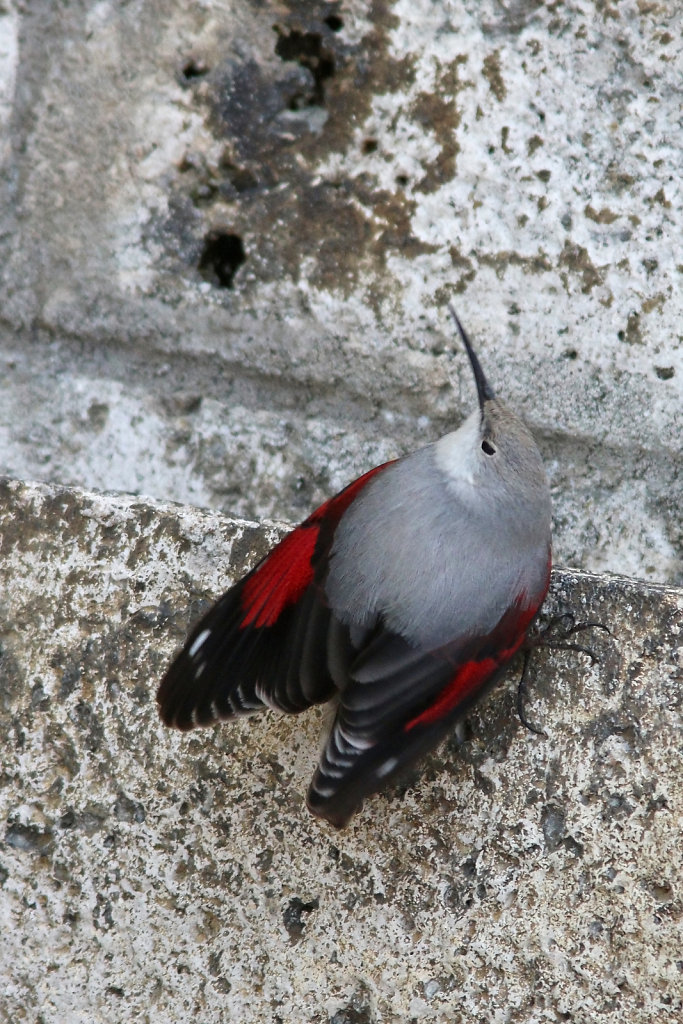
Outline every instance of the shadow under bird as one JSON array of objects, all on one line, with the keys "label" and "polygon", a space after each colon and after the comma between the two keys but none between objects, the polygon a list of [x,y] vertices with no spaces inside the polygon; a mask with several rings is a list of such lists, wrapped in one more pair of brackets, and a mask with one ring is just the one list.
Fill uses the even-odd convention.
[{"label": "shadow under bird", "polygon": [[268,707],[295,714],[315,704],[331,702],[333,717],[307,797],[309,810],[338,827],[346,825],[368,796],[385,787],[403,770],[437,745],[493,682],[523,644],[548,590],[551,565],[551,512],[549,488],[538,448],[523,421],[495,396],[458,317],[452,312],[469,357],[478,392],[478,408],[453,432],[411,454],[370,470],[312,513],[205,613],[164,675],[157,695],[163,723],[186,730]]}]

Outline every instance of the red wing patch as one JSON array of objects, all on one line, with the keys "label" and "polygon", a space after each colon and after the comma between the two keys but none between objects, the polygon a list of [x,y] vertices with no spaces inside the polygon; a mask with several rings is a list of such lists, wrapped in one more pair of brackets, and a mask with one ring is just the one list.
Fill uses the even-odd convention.
[{"label": "red wing patch", "polygon": [[[528,628],[537,613],[542,601],[530,608],[523,607],[528,598],[526,594],[521,594],[515,603],[502,618],[488,639],[489,643],[482,645],[482,657],[464,662],[457,669],[452,679],[436,698],[432,704],[404,726],[406,733],[417,726],[424,726],[437,722],[471,697],[500,668],[513,657],[523,643]],[[504,646],[496,650],[496,634]]]},{"label": "red wing patch", "polygon": [[313,580],[314,574],[313,559],[320,531],[323,525],[335,527],[346,510],[371,477],[385,467],[388,463],[369,471],[350,484],[336,496],[328,500],[310,515],[307,520],[283,539],[245,582],[242,592],[242,606],[246,613],[240,627],[252,626],[256,627],[271,626],[275,624],[284,608],[296,603]]},{"label": "red wing patch", "polygon": [[241,602],[245,615],[240,626],[268,627],[274,625],[285,607],[296,604],[314,578],[314,556],[319,535],[323,526],[334,528],[350,504],[372,476],[385,467],[388,463],[371,470],[350,484],[342,491],[319,507],[303,523],[284,538],[245,581],[242,591]]},{"label": "red wing patch", "polygon": [[246,612],[240,628],[252,625],[256,627],[271,626],[275,624],[284,608],[297,602],[313,579],[312,560],[320,528],[306,522],[284,538],[273,550],[251,576],[246,579],[242,592],[242,606]]},{"label": "red wing patch", "polygon": [[498,667],[498,662],[492,658],[486,658],[481,661],[468,662],[459,668],[452,680],[444,689],[433,704],[418,716],[407,723],[403,729],[407,732],[417,726],[428,725],[439,720],[474,693]]}]

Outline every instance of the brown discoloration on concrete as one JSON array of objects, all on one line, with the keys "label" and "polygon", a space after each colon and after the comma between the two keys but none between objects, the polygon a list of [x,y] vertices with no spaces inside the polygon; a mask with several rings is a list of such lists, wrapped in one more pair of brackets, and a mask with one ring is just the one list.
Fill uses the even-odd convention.
[{"label": "brown discoloration on concrete", "polygon": [[424,126],[425,130],[433,132],[440,146],[439,157],[425,165],[425,175],[416,185],[417,189],[425,193],[433,192],[452,179],[456,172],[456,163],[459,147],[457,132],[461,122],[461,116],[457,103],[458,96],[461,91],[472,87],[472,82],[460,79],[461,68],[466,62],[465,55],[455,57],[452,64],[441,69],[433,91],[419,93],[410,106],[410,114],[417,123]]},{"label": "brown discoloration on concrete", "polygon": [[500,58],[500,51],[496,50],[485,58],[483,64],[482,73],[487,80],[490,88],[498,102],[503,102],[507,95],[507,91],[502,73]]},{"label": "brown discoloration on concrete", "polygon": [[[474,278],[476,274],[476,270],[473,262],[471,258],[462,254],[455,245],[449,246],[449,252],[454,269],[459,275],[453,286],[453,290],[456,294],[460,294],[466,290],[467,286]],[[443,301],[447,301],[445,295]]]},{"label": "brown discoloration on concrete", "polygon": [[[197,108],[206,110],[210,130],[217,139],[225,139],[225,151],[218,167],[209,169],[201,159],[184,159],[175,183],[180,197],[160,236],[175,239],[188,228],[195,241],[185,248],[189,264],[195,264],[203,237],[213,231],[233,232],[244,239],[248,261],[239,272],[240,280],[258,281],[286,275],[296,282],[306,261],[308,280],[318,287],[346,291],[358,283],[359,275],[379,272],[395,251],[406,257],[435,251],[413,234],[411,221],[417,205],[398,188],[392,194],[360,175],[346,174],[321,179],[319,165],[333,154],[349,150],[358,127],[369,116],[372,97],[409,88],[415,73],[410,60],[397,60],[388,53],[388,32],[395,21],[386,3],[374,3],[367,32],[358,43],[348,43],[325,22],[322,9],[310,4],[296,4],[276,23],[272,38],[272,52],[259,61],[226,59],[200,79],[195,91]],[[442,137],[442,156],[428,167],[420,187],[432,189],[451,177],[457,146],[454,133],[458,116],[444,98],[424,95],[415,102],[414,117]]]},{"label": "brown discoloration on concrete", "polygon": [[533,256],[522,256],[514,251],[502,251],[497,253],[483,254],[480,258],[480,263],[485,266],[489,266],[494,269],[498,277],[502,278],[509,267],[521,267],[525,273],[536,275],[547,272],[553,269],[552,264],[546,253],[542,251]]},{"label": "brown discoloration on concrete", "polygon": [[596,223],[609,225],[619,218],[619,214],[613,212],[607,207],[602,207],[599,211],[594,209],[589,203],[584,209],[585,216]]},{"label": "brown discoloration on concrete", "polygon": [[[604,281],[606,270],[593,264],[587,251],[584,247],[567,241],[559,258],[559,266],[576,275],[580,276],[582,293],[589,294],[594,287],[601,285]],[[561,275],[566,288],[568,287],[569,277],[564,271]]]},{"label": "brown discoloration on concrete", "polygon": [[628,316],[625,331],[622,332],[623,338],[628,344],[642,344],[643,340],[641,329],[641,318],[639,313],[635,312],[631,312]]}]

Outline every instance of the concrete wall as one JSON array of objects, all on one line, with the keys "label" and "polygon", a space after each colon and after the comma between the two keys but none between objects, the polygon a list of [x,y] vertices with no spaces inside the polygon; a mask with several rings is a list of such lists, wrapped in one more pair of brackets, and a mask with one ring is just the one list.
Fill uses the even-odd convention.
[{"label": "concrete wall", "polygon": [[[682,795],[680,766],[683,372],[681,336],[681,21],[675,4],[626,0],[564,4],[525,0],[353,0],[349,3],[145,0],[0,0],[0,473],[9,478],[0,495],[0,713],[5,740],[0,797],[0,1019],[39,1021],[382,1021],[647,1021],[676,1014],[683,998],[680,948]],[[600,666],[570,655],[538,657],[531,713],[548,731],[548,740],[524,734],[514,717],[514,682],[495,693],[413,783],[375,800],[341,836],[308,818],[301,802],[317,749],[319,718],[267,718],[186,738],[170,735],[157,722],[152,697],[164,665],[204,600],[217,594],[279,535],[264,519],[296,520],[364,469],[446,432],[474,403],[474,388],[445,309],[454,300],[496,388],[529,420],[543,449],[553,489],[556,561],[585,570],[632,574],[640,583],[574,571],[555,574],[552,602],[609,622],[614,638],[596,638]],[[96,496],[73,488],[145,495],[145,499]]]},{"label": "concrete wall", "polygon": [[554,489],[557,559],[567,564],[681,582],[682,425],[680,104],[681,42],[677,5],[637,2],[550,4],[527,1],[290,3],[45,0],[0,6],[0,124],[2,128],[0,469],[9,475],[115,489],[216,507],[233,514],[294,519],[376,461],[409,450],[451,427],[473,403],[472,381],[444,305],[452,298],[479,347],[493,382],[533,424],[546,455]]}]

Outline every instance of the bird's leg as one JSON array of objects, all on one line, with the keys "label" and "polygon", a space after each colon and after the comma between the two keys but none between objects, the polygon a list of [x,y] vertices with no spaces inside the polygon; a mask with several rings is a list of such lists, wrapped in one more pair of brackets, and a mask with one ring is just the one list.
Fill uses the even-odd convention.
[{"label": "bird's leg", "polygon": [[528,695],[528,689],[526,680],[528,667],[531,655],[531,648],[526,648],[523,652],[523,665],[522,672],[518,686],[517,697],[517,710],[519,719],[523,726],[533,733],[547,738],[545,731],[531,723],[526,714],[525,705]]},{"label": "bird's leg", "polygon": [[[517,696],[517,711],[521,723],[532,732],[546,737],[546,733],[528,720],[525,710],[525,702],[528,696],[527,671],[532,651],[540,647],[545,647],[557,650],[572,650],[587,655],[593,664],[599,663],[599,658],[592,649],[572,641],[569,638],[580,632],[593,628],[599,628],[611,635],[610,629],[601,623],[592,621],[576,622],[572,613],[565,613],[551,617],[545,625],[532,627],[522,646],[524,661]],[[567,623],[566,627],[562,627],[562,623]]]}]

